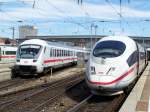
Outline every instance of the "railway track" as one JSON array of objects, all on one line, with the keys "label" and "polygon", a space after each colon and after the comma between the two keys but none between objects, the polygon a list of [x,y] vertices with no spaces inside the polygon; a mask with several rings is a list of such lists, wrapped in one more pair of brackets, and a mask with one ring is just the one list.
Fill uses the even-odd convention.
[{"label": "railway track", "polygon": [[125,93],[115,96],[95,96],[91,94],[88,96],[83,100],[75,105],[66,112],[115,112],[119,111],[119,110],[121,106],[122,105],[129,94],[138,80],[140,78],[137,78],[130,86]]},{"label": "railway track", "polygon": [[81,82],[69,90],[66,91],[65,94],[61,95],[61,96],[50,103],[49,101],[48,105],[42,106],[39,108],[33,111],[29,111],[32,112],[114,112],[118,111],[118,110],[126,97],[126,95],[124,94],[116,96],[96,96],[92,95],[86,87],[86,86],[85,82]]},{"label": "railway track", "polygon": [[123,95],[116,96],[112,96],[110,97],[98,96],[90,95],[82,101],[76,105],[72,108],[67,111],[68,112],[114,112],[119,111],[117,110],[121,107],[120,106],[124,100],[125,99],[125,95],[121,94]]},{"label": "railway track", "polygon": [[15,79],[9,80],[1,82],[0,83],[0,91],[9,89],[10,88],[14,86],[21,85],[19,84],[26,82],[24,81],[28,81],[30,80],[17,78]]},{"label": "railway track", "polygon": [[49,85],[49,84],[43,86],[42,85],[40,89],[38,88],[34,89],[36,90],[26,91],[26,92],[19,95],[16,96],[18,97],[13,98],[13,94],[11,97],[8,96],[0,100],[0,111],[2,112],[6,112],[11,110],[11,112],[24,112],[26,111],[35,112],[40,108],[49,103],[53,101],[60,96],[65,93],[66,89],[68,89],[70,88],[77,83],[79,83],[82,79],[83,81],[83,75],[79,76],[69,77],[63,80],[53,84]]}]

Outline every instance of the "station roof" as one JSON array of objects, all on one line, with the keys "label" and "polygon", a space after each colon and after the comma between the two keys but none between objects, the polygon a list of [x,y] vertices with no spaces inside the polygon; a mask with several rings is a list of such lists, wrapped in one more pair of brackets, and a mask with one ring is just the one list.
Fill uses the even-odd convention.
[{"label": "station roof", "polygon": [[[36,38],[41,39],[57,38],[70,38],[68,39],[72,38],[81,39],[96,38],[101,38],[106,36],[108,35],[95,35],[97,36],[93,35],[49,35],[45,36],[27,36],[27,38],[22,38],[23,40],[26,39]],[[137,40],[144,40],[142,39],[146,40],[150,40],[150,37],[135,36],[134,36],[128,36],[130,37]]]}]

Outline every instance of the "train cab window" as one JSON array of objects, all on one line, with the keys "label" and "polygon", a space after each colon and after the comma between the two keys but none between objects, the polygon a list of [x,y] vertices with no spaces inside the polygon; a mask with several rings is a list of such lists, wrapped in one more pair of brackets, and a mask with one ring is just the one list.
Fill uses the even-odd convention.
[{"label": "train cab window", "polygon": [[101,57],[108,58],[117,57],[124,53],[126,47],[124,43],[119,41],[113,41],[109,40],[111,41],[103,41],[97,44],[93,51],[93,55],[96,57]]},{"label": "train cab window", "polygon": [[30,59],[38,58],[40,52],[42,48],[40,45],[36,45],[28,44],[29,45],[24,45],[20,46],[19,50],[19,54],[17,54],[18,57],[18,55],[21,57],[19,58]]}]

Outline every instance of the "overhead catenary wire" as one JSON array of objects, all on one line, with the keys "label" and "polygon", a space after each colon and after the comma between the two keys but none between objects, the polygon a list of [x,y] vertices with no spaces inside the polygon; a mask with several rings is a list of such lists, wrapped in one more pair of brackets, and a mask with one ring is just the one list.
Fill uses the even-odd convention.
[{"label": "overhead catenary wire", "polygon": [[[72,17],[67,14],[59,8],[53,4],[48,0],[44,0],[47,1],[48,4],[55,9],[61,14],[65,15],[68,19],[73,20],[71,21],[70,22],[78,25],[82,27],[87,30],[89,29],[82,24],[74,21]],[[68,22],[68,21],[67,20],[67,22]]]}]

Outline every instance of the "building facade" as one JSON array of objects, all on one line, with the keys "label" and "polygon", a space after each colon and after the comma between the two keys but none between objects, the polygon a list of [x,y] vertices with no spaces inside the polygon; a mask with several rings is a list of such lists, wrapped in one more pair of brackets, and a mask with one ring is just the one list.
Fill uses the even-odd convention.
[{"label": "building facade", "polygon": [[20,40],[22,38],[29,38],[31,36],[37,36],[38,32],[37,28],[33,26],[27,25],[23,26],[20,26],[19,29],[19,36]]}]

